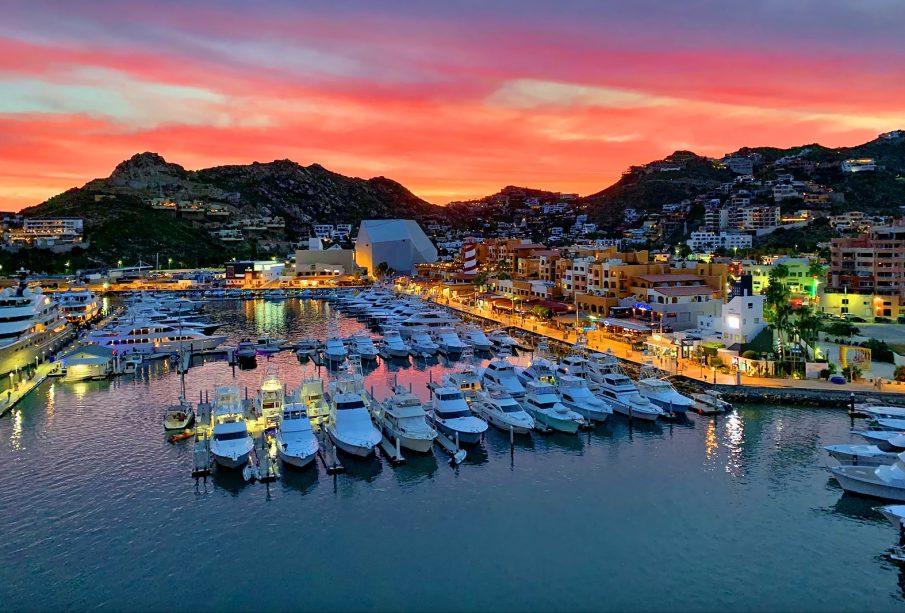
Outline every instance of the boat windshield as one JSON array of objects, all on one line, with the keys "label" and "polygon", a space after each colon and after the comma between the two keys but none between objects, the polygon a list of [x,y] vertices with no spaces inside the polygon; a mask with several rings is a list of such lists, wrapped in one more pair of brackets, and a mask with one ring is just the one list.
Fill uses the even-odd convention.
[{"label": "boat windshield", "polygon": [[442,410],[438,411],[443,414],[440,416],[444,419],[449,419],[462,418],[470,416],[470,411],[466,409],[460,410],[455,410],[449,411],[440,409]]},{"label": "boat windshield", "polygon": [[459,392],[455,392],[453,393],[444,393],[439,395],[439,399],[442,401],[447,401],[463,399],[463,394]]},{"label": "boat windshield", "polygon": [[556,404],[556,402],[534,402],[535,406],[536,406],[541,409],[549,409],[553,408]]},{"label": "boat windshield", "polygon": [[214,432],[214,439],[218,441],[239,440],[248,436],[247,431],[238,431],[234,432]]},{"label": "boat windshield", "polygon": [[522,410],[520,405],[517,403],[506,403],[501,405],[501,410],[506,413],[514,413],[519,412]]},{"label": "boat windshield", "polygon": [[357,401],[339,402],[337,404],[337,409],[341,410],[363,408],[365,407],[363,400],[355,400]]}]

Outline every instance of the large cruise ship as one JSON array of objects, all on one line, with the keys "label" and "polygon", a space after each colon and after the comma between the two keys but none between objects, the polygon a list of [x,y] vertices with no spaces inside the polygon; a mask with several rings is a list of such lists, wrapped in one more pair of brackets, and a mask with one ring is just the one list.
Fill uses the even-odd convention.
[{"label": "large cruise ship", "polygon": [[101,310],[101,302],[97,295],[86,287],[74,287],[69,290],[58,294],[59,309],[69,322],[78,325],[88,323],[100,316]]},{"label": "large cruise ship", "polygon": [[32,366],[47,359],[61,348],[69,337],[72,329],[60,311],[57,304],[51,297],[44,295],[40,287],[28,288],[24,270],[20,272],[20,279],[18,285],[0,290],[0,377],[6,376],[10,373],[27,366]]}]

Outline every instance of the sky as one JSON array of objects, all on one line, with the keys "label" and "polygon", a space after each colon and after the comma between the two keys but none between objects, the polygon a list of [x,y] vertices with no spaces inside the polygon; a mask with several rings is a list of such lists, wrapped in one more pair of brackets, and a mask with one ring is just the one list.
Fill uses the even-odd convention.
[{"label": "sky", "polygon": [[388,176],[436,204],[490,194],[509,184],[588,194],[612,184],[628,166],[658,159],[680,148],[715,157],[744,146],[853,145],[905,126],[905,3],[898,0],[682,0],[600,0],[310,1],[36,1],[0,0],[0,210],[16,210],[110,172],[116,164],[137,152],[153,151],[190,169],[286,158],[358,177]]}]

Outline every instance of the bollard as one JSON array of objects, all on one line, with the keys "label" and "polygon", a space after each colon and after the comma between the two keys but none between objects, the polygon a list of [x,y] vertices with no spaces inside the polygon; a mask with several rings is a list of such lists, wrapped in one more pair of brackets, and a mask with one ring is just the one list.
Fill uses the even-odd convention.
[{"label": "bollard", "polygon": [[512,425],[510,423],[510,429],[509,427],[510,433],[510,447],[514,446],[514,429]]}]

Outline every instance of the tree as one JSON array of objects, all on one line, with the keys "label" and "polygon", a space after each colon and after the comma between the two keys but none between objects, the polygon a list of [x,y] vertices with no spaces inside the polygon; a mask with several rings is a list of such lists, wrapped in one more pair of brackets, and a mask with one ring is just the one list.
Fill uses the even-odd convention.
[{"label": "tree", "polygon": [[801,340],[809,345],[813,345],[818,338],[821,325],[821,320],[811,308],[807,306],[803,306],[796,311],[796,317],[795,328]]},{"label": "tree", "polygon": [[905,381],[905,365],[900,365],[895,368],[894,375],[893,379],[900,382]]},{"label": "tree", "polygon": [[383,278],[387,274],[389,270],[389,266],[386,261],[382,261],[375,267],[375,275],[379,278]]}]

